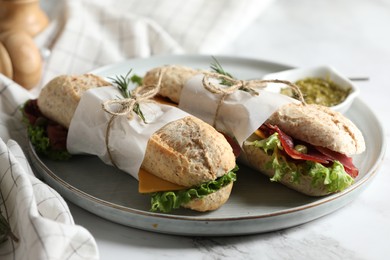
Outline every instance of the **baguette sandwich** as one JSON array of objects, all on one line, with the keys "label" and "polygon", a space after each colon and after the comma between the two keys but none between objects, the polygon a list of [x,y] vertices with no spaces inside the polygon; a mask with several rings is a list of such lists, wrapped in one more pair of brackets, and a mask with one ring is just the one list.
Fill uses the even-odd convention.
[{"label": "baguette sandwich", "polygon": [[[292,103],[281,107],[257,130],[242,144],[242,152],[239,160],[270,177],[271,181],[276,181],[304,194],[312,196],[321,196],[341,191],[350,186],[358,174],[358,170],[353,164],[351,155],[358,154],[365,150],[364,139],[359,129],[348,119],[341,114],[333,111],[329,108],[317,105],[305,105]],[[166,76],[161,85],[160,94],[167,103],[179,104],[181,91],[189,78],[203,72],[186,67],[170,65],[165,67]],[[146,84],[155,83],[158,67],[147,72],[142,80]]]},{"label": "baguette sandwich", "polygon": [[358,170],[353,163],[350,155],[359,154],[365,150],[364,138],[358,128],[348,119],[341,114],[323,106],[311,104],[305,105],[291,103],[281,107],[253,134],[243,144],[243,154],[250,166],[270,177],[272,181],[277,181],[291,188],[307,195],[316,196],[321,196],[341,191],[353,184],[354,180],[358,175]]},{"label": "baguette sandwich", "polygon": [[[189,116],[170,122],[153,134],[149,139],[143,161],[138,176],[140,193],[151,195],[151,211],[168,212],[176,208],[182,207],[203,212],[217,209],[225,203],[229,197],[235,180],[235,157],[230,146],[224,137],[213,128],[199,119]],[[34,133],[38,132],[46,134],[49,151],[54,152],[66,149],[66,133],[81,97],[88,89],[112,85],[99,77],[91,74],[76,76],[59,76],[50,81],[42,90],[37,100],[30,100],[24,107],[24,114],[28,118],[30,138],[34,146],[39,148],[40,143]],[[41,127],[38,131],[36,127]]]}]

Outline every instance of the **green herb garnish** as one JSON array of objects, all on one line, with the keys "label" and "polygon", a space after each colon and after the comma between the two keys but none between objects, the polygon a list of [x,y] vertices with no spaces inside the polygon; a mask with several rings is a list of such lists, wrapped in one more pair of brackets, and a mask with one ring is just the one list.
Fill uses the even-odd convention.
[{"label": "green herb garnish", "polygon": [[[212,58],[214,61],[215,62],[211,63],[210,68],[215,72],[219,74],[227,76],[233,79],[235,78],[229,73],[224,70],[222,66],[214,56],[212,56]],[[223,79],[221,80],[221,84],[227,86],[231,86],[232,84],[233,83],[227,80]]]},{"label": "green herb garnish", "polygon": [[227,76],[231,78],[234,78],[231,74],[225,71],[222,66],[217,59],[213,56],[212,55],[212,59],[215,61],[212,63],[211,62],[210,68],[215,72],[219,74]]},{"label": "green herb garnish", "polygon": [[130,79],[132,83],[133,83],[139,86],[143,85],[143,78],[135,74],[130,78]]},{"label": "green herb garnish", "polygon": [[[116,78],[109,77],[110,80],[117,86],[121,93],[124,98],[133,98],[132,92],[129,89],[130,82],[131,83],[135,83],[139,85],[142,85],[142,78],[134,74],[131,78],[130,75],[133,69],[130,69],[128,73],[124,76],[122,75],[114,77]],[[140,108],[139,104],[137,102],[134,106],[133,110],[141,119],[145,124],[147,123],[143,113]]]},{"label": "green herb garnish", "polygon": [[109,77],[109,79],[113,81],[113,83],[117,86],[121,93],[124,98],[131,98],[131,93],[129,90],[129,85],[131,82],[131,78],[129,77],[132,71],[132,69],[131,68],[125,76],[121,75],[117,76],[114,77],[116,78]]}]

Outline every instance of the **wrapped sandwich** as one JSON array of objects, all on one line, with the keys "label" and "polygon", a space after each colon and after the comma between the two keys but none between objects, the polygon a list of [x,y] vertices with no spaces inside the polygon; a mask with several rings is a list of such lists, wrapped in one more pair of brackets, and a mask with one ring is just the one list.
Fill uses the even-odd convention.
[{"label": "wrapped sandwich", "polygon": [[[50,81],[42,90],[37,100],[29,100],[24,107],[24,113],[28,119],[30,139],[38,152],[43,152],[47,155],[56,154],[55,158],[64,158],[63,154],[95,154],[106,163],[116,166],[139,180],[139,193],[151,194],[151,211],[168,212],[176,208],[183,207],[202,212],[216,209],[223,205],[229,198],[235,177],[235,157],[229,144],[223,136],[208,124],[178,109],[172,110],[171,107],[149,103],[135,103],[135,107],[128,114],[108,113],[102,110],[102,103],[108,99],[118,102],[122,102],[118,88],[98,76],[87,74],[78,76],[59,76]],[[134,111],[143,112],[142,117],[133,115]],[[117,106],[109,109],[117,110]]]},{"label": "wrapped sandwich", "polygon": [[[244,110],[233,119],[227,114],[220,116],[219,121],[226,121],[241,122],[243,117],[249,118],[256,127],[251,133],[242,135],[238,137],[231,130],[228,134],[233,134],[242,149],[240,160],[248,165],[270,177],[271,181],[276,181],[302,193],[313,196],[321,196],[341,191],[350,186],[358,175],[358,169],[353,165],[351,155],[362,153],[365,149],[364,139],[361,132],[351,121],[341,114],[333,111],[327,107],[316,105],[301,104],[291,99],[288,103],[263,104]],[[161,85],[159,94],[168,102],[178,105],[186,111],[196,115],[203,120],[209,120],[206,114],[199,114],[198,107],[202,107],[197,103],[200,98],[189,100],[184,92],[189,88],[196,77],[206,72],[180,66],[170,65],[165,67],[167,75]],[[147,72],[143,79],[146,84],[150,84],[156,81],[156,71],[161,68],[156,68]],[[270,105],[274,107],[273,112],[265,116],[264,120],[258,119],[258,115],[266,112]],[[239,101],[232,101],[225,99],[235,109],[241,105]],[[205,90],[198,79],[197,91],[202,94]],[[236,123],[237,128],[247,127]],[[230,129],[222,129],[216,124],[217,129],[225,131]],[[247,102],[248,98],[242,98],[242,103]],[[279,98],[275,96],[275,102]],[[185,99],[186,104],[181,103]]]}]

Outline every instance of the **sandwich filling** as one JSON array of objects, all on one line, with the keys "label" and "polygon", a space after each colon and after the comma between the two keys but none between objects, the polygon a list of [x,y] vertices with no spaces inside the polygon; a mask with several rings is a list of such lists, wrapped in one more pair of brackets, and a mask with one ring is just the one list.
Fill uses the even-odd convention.
[{"label": "sandwich filling", "polygon": [[158,211],[164,212],[166,213],[178,208],[194,199],[201,198],[213,193],[228,185],[236,180],[236,173],[235,173],[238,169],[237,165],[236,167],[224,175],[214,180],[208,181],[196,186],[185,189],[172,191],[163,191],[151,193],[151,211],[155,212]]},{"label": "sandwich filling", "polygon": [[24,105],[22,109],[23,117],[27,127],[28,136],[32,144],[37,152],[53,160],[66,160],[71,158],[71,154],[67,152],[66,145],[66,141],[68,130],[64,127],[53,121],[44,116],[40,110],[37,104],[37,100],[28,100]]},{"label": "sandwich filling", "polygon": [[342,191],[348,187],[354,182],[354,178],[358,176],[358,170],[353,164],[351,158],[323,147],[316,147],[301,141],[295,140],[286,134],[275,125],[263,124],[257,132],[260,139],[249,143],[251,145],[263,150],[270,158],[266,165],[266,169],[273,169],[275,173],[270,181],[280,181],[286,173],[291,175],[290,182],[294,182],[299,183],[300,177],[304,175],[312,177],[312,181],[311,185],[315,187],[321,184],[325,185],[330,193]]}]

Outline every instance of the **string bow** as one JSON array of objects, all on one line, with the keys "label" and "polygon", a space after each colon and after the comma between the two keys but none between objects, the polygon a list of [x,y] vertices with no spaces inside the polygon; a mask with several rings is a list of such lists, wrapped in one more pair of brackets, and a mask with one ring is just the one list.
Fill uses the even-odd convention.
[{"label": "string bow", "polygon": [[[102,105],[102,109],[106,112],[112,115],[107,125],[105,141],[107,152],[111,162],[114,166],[118,168],[111,153],[109,146],[109,141],[110,133],[114,119],[119,116],[127,116],[128,120],[132,120],[135,114],[139,115],[144,122],[147,123],[140,108],[140,104],[147,103],[156,103],[152,99],[159,91],[161,87],[162,78],[163,74],[163,70],[160,70],[157,84],[151,85],[140,86],[134,89],[128,97],[121,99],[114,99],[106,100]],[[121,107],[119,109],[113,110],[113,107],[117,107]]]},{"label": "string bow", "polygon": [[[205,89],[212,93],[221,95],[217,107],[216,112],[214,116],[213,123],[213,127],[216,127],[216,123],[218,116],[220,108],[225,98],[229,95],[234,93],[239,90],[245,91],[249,93],[254,96],[260,95],[257,89],[264,89],[267,85],[267,83],[279,83],[284,84],[288,86],[294,90],[297,94],[299,99],[304,105],[306,104],[303,97],[302,93],[297,85],[285,80],[279,80],[275,79],[269,80],[241,80],[235,79],[229,76],[217,73],[209,72],[205,72],[203,78],[202,83]],[[222,83],[218,84],[213,83],[211,79],[220,79]]]},{"label": "string bow", "polygon": [[[248,92],[252,95],[258,95],[256,88],[264,88],[265,84],[260,80],[254,80],[248,81],[235,79],[226,75],[221,74],[217,73],[205,73],[202,81],[203,85],[206,89],[212,93],[217,94],[227,95],[232,94],[238,90],[242,90]],[[222,80],[222,84],[215,84],[211,81],[212,77],[214,79],[218,79]]]},{"label": "string bow", "polygon": [[[108,113],[114,116],[122,116],[126,115],[129,120],[133,119],[135,111],[140,104],[145,103],[153,103],[156,102],[151,99],[159,92],[161,83],[156,84],[158,85],[144,86],[140,86],[133,90],[129,98],[117,99],[113,99],[105,101],[102,105],[103,110]],[[120,110],[112,110],[113,106],[120,106]],[[161,82],[161,80],[158,81]]]}]

